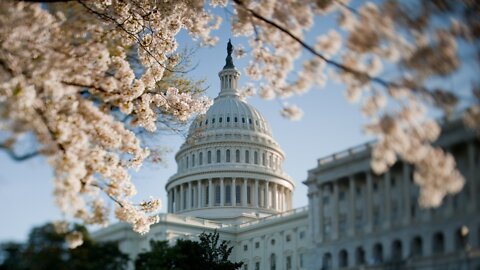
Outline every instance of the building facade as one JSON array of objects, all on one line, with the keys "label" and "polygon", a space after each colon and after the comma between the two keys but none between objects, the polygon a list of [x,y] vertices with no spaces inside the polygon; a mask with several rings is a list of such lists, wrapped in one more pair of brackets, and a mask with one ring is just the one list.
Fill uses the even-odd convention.
[{"label": "building facade", "polygon": [[465,186],[459,194],[447,197],[438,209],[422,209],[417,201],[419,189],[413,181],[412,166],[399,161],[384,175],[375,175],[370,168],[370,157],[372,144],[365,144],[318,160],[317,168],[310,170],[308,178],[304,183],[308,186],[309,206],[309,226],[313,241],[312,269],[354,269],[361,266],[371,269],[479,269],[480,221],[480,145],[475,133],[464,128],[462,121],[446,121],[443,126],[443,133],[436,143],[454,155],[458,167],[466,179]]},{"label": "building facade", "polygon": [[438,144],[453,153],[460,169],[467,181],[461,193],[447,198],[439,209],[427,210],[418,207],[418,187],[412,182],[412,167],[399,161],[384,175],[374,175],[370,169],[370,156],[372,144],[366,144],[318,160],[318,166],[308,172],[308,179],[304,182],[308,187],[309,206],[292,210],[292,195],[296,184],[282,169],[284,153],[274,139],[269,125],[259,112],[241,98],[237,89],[240,74],[234,65],[231,56],[232,47],[229,41],[226,63],[220,73],[220,92],[207,112],[193,121],[186,140],[175,156],[179,168],[166,184],[168,198],[167,213],[160,214],[160,222],[151,227],[151,231],[143,237],[133,232],[128,224],[116,224],[94,233],[96,239],[102,241],[118,241],[121,250],[134,259],[138,253],[148,250],[150,240],[167,240],[173,243],[178,238],[196,239],[200,233],[216,231],[234,247],[231,260],[244,262],[243,270],[347,269],[480,269],[480,197],[480,144],[474,133],[465,129],[459,121],[447,122]]}]

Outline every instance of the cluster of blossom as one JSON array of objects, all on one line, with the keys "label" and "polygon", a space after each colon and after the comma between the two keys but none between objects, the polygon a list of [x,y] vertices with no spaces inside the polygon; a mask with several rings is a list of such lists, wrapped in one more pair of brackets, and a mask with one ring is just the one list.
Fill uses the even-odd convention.
[{"label": "cluster of blossom", "polygon": [[[22,134],[29,132],[35,134],[39,143],[39,152],[47,157],[54,170],[55,179],[54,195],[56,203],[65,216],[80,220],[87,224],[107,225],[109,212],[104,201],[107,197],[117,203],[115,214],[119,220],[131,223],[135,231],[145,233],[157,219],[155,213],[160,206],[159,200],[153,199],[136,205],[131,201],[136,189],[130,178],[128,169],[138,169],[149,153],[129,126],[114,116],[117,109],[134,119],[128,124],[154,131],[157,117],[167,117],[175,121],[185,122],[191,115],[204,112],[211,102],[199,94],[178,91],[174,88],[156,89],[156,83],[161,80],[177,47],[175,36],[181,28],[187,29],[191,34],[207,43],[212,42],[208,32],[216,27],[214,17],[204,11],[200,1],[173,1],[160,6],[151,1],[95,1],[61,4],[50,6],[12,1],[1,1],[0,6],[0,119],[3,128],[12,134],[9,145],[14,145],[15,140]],[[144,68],[138,79],[127,57],[127,51],[138,47],[138,59]],[[81,238],[75,232],[66,237],[72,247],[81,244]]]},{"label": "cluster of blossom", "polygon": [[[370,2],[351,7],[348,0],[330,1],[300,1],[286,0],[248,1],[234,0],[236,15],[232,28],[235,34],[249,36],[249,50],[241,49],[237,55],[242,56],[248,51],[252,60],[245,70],[250,79],[259,80],[259,95],[264,99],[282,98],[303,93],[314,86],[321,87],[325,86],[326,74],[346,86],[345,97],[350,102],[362,102],[362,112],[374,122],[365,128],[380,140],[373,151],[372,169],[377,173],[383,173],[400,158],[414,165],[415,169],[414,177],[421,190],[420,204],[427,207],[438,206],[445,195],[458,192],[463,185],[464,180],[457,168],[451,155],[431,145],[439,135],[438,123],[428,117],[422,107],[434,105],[450,113],[457,103],[455,94],[439,87],[429,90],[426,86],[431,78],[447,77],[458,71],[461,61],[458,55],[458,41],[476,42],[479,38],[474,36],[460,12],[452,15],[458,18],[448,22],[430,25],[432,13],[424,10],[441,9],[433,3],[418,2],[405,5],[399,1],[386,1],[377,5]],[[318,37],[314,45],[309,45],[305,38],[315,21],[336,14],[342,34],[333,28]],[[467,125],[479,127],[478,106],[474,105],[465,115]],[[295,118],[301,114],[298,108],[291,106],[282,109],[281,114],[288,118]],[[380,77],[384,66],[397,70],[388,77]],[[417,17],[407,7],[416,5],[425,11]],[[465,0],[464,7],[469,8],[473,4]],[[303,61],[299,72],[297,61]],[[442,163],[442,170],[435,169]],[[342,47],[342,37],[345,41]],[[311,57],[303,51],[310,53]]]}]

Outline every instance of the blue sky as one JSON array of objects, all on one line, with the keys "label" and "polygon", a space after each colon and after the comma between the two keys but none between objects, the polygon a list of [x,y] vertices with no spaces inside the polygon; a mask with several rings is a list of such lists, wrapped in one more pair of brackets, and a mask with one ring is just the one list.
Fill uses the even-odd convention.
[{"label": "blue sky", "polygon": [[[294,194],[294,208],[307,205],[307,189],[302,183],[307,177],[307,170],[315,168],[317,159],[365,142],[371,139],[365,136],[361,130],[365,119],[361,116],[358,106],[347,103],[343,96],[343,87],[330,81],[323,90],[313,89],[304,95],[287,99],[288,103],[296,104],[305,111],[302,121],[292,122],[280,116],[280,101],[264,101],[257,97],[249,98],[248,102],[257,108],[269,122],[275,138],[286,154],[284,169],[296,182],[296,190]],[[0,151],[0,241],[26,239],[29,231],[32,227],[61,217],[53,202],[52,171],[45,159],[40,157],[19,163],[13,161],[4,153]],[[165,212],[166,196],[164,186],[167,180],[176,170],[174,155],[184,138],[178,135],[160,135],[159,142],[173,150],[167,155],[168,163],[166,167],[158,164],[146,164],[138,173],[134,173],[133,178],[139,192],[136,198],[139,200],[148,196],[161,197],[163,204],[161,212]],[[218,74],[225,62],[227,40],[232,36],[226,23],[222,28],[214,33],[220,38],[219,44],[212,48],[201,48],[194,56],[194,62],[198,63],[197,68],[189,74],[194,78],[205,78],[209,87],[206,94],[213,99],[220,92]],[[242,73],[248,59],[234,59],[235,64]],[[183,32],[179,40],[183,44],[193,44]],[[324,23],[321,29],[314,29],[313,33],[317,33],[332,26]],[[245,41],[244,40],[231,37],[234,45]],[[240,85],[244,85],[249,79],[242,75]]]}]

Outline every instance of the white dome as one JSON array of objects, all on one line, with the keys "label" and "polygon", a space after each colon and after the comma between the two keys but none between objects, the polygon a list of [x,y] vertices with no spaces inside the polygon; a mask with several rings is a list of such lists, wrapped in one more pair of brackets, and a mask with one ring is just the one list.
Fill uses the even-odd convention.
[{"label": "white dome", "polygon": [[225,220],[240,218],[245,215],[258,217],[289,210],[292,206],[292,193],[295,185],[288,175],[283,172],[282,164],[284,159],[284,153],[272,137],[268,124],[261,114],[253,107],[241,99],[237,90],[240,73],[235,69],[230,55],[231,51],[230,47],[226,65],[219,74],[221,82],[221,90],[214,103],[205,114],[197,117],[190,127],[187,139],[175,156],[178,166],[177,173],[170,178],[166,186],[168,194],[168,212],[173,213],[185,214],[204,218]]},{"label": "white dome", "polygon": [[224,97],[221,96],[216,98],[214,103],[204,115],[198,116],[192,124],[189,131],[189,135],[200,132],[204,132],[221,128],[227,128],[231,130],[235,129],[246,130],[263,133],[271,136],[271,131],[269,125],[260,113],[256,109],[239,98],[230,96]]}]

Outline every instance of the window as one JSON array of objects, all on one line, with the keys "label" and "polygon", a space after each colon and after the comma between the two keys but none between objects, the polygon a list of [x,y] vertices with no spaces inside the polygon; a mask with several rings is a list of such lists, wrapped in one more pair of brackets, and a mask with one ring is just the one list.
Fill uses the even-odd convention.
[{"label": "window", "polygon": [[250,186],[247,186],[247,204],[251,204],[251,190]]},{"label": "window", "polygon": [[231,185],[226,185],[225,188],[225,203],[230,204],[231,202]]},{"label": "window", "polygon": [[242,123],[245,123],[245,119],[246,118],[242,117]]},{"label": "window", "polygon": [[199,165],[203,165],[203,152],[200,152],[199,157]]},{"label": "window", "polygon": [[253,119],[249,118],[249,124],[252,124],[252,120]]},{"label": "window", "polygon": [[340,191],[339,194],[339,200],[343,201],[344,199],[345,201],[346,194],[345,196],[345,191]]},{"label": "window", "polygon": [[271,245],[275,245],[275,239],[271,239]]},{"label": "window", "polygon": [[205,205],[208,206],[209,200],[209,188],[207,185],[205,188]]},{"label": "window", "polygon": [[262,153],[262,165],[265,166],[266,166],[266,154],[264,153]]},{"label": "window", "polygon": [[236,150],[236,161],[237,163],[240,162],[240,150]]},{"label": "window", "polygon": [[249,264],[245,263],[243,265],[243,270],[248,270],[248,265]]},{"label": "window", "polygon": [[291,240],[291,235],[289,234],[287,235],[286,236],[286,242],[290,242]]},{"label": "window", "polygon": [[254,164],[258,164],[258,153],[256,150],[254,153]]},{"label": "window", "polygon": [[244,251],[247,251],[248,249],[248,245],[244,245],[243,248]]},{"label": "window", "polygon": [[230,121],[230,117],[227,117],[227,123],[231,122]]},{"label": "window", "polygon": [[275,254],[272,253],[270,257],[270,267],[271,265],[270,269],[272,270],[276,270],[276,258]]},{"label": "window", "polygon": [[205,122],[206,125],[208,125],[208,118]]},{"label": "window", "polygon": [[186,168],[190,167],[189,166],[189,159],[187,155],[186,160]]},{"label": "window", "polygon": [[291,256],[287,256],[286,259],[286,268],[287,270],[291,270],[292,268],[292,258]]},{"label": "window", "polygon": [[245,162],[248,163],[250,162],[249,157],[250,159],[249,155],[249,151],[247,149],[245,152]]},{"label": "window", "polygon": [[219,123],[222,123],[222,119],[223,120],[221,116],[219,119]]},{"label": "window", "polygon": [[235,188],[236,198],[236,202],[237,204],[241,203],[241,189],[240,185],[236,185]]},{"label": "window", "polygon": [[300,268],[303,268],[304,266],[304,262],[305,258],[303,257],[305,257],[304,253],[300,253],[299,256],[299,264]]},{"label": "window", "polygon": [[222,151],[218,150],[216,152],[216,162],[219,163],[220,163],[221,159],[221,152]]},{"label": "window", "polygon": [[255,262],[255,270],[260,270],[260,262]]},{"label": "window", "polygon": [[207,154],[207,162],[209,165],[212,161],[212,156],[211,151],[208,151]]},{"label": "window", "polygon": [[299,236],[300,239],[304,239],[305,237],[305,231],[300,231]]},{"label": "window", "polygon": [[195,154],[193,154],[192,157],[192,167],[195,167]]},{"label": "window", "polygon": [[238,122],[238,118],[236,116],[234,119],[235,124],[236,123]]},{"label": "window", "polygon": [[226,150],[226,162],[230,162],[230,150]]},{"label": "window", "polygon": [[260,245],[260,242],[255,242],[255,248],[258,249]]},{"label": "window", "polygon": [[220,187],[221,186],[217,185],[215,187],[215,204],[220,204],[220,195],[221,197]]}]

